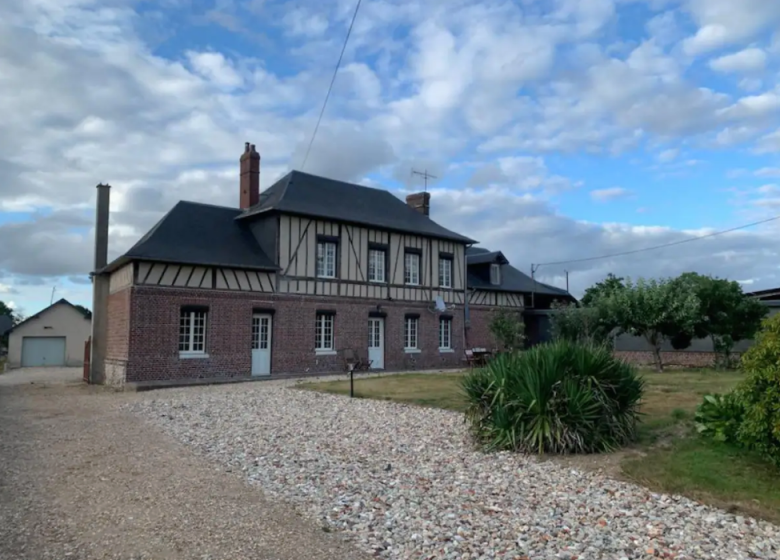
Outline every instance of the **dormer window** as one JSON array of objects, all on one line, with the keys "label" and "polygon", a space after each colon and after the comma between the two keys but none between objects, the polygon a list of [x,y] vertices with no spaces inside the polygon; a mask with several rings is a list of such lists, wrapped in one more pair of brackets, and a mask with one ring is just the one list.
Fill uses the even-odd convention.
[{"label": "dormer window", "polygon": [[499,264],[491,264],[490,269],[490,283],[493,285],[501,285],[501,269]]}]

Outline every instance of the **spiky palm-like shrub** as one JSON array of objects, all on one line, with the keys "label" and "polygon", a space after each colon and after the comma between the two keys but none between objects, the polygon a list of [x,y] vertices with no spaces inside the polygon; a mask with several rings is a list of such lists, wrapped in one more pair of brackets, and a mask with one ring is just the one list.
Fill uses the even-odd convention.
[{"label": "spiky palm-like shrub", "polygon": [[535,453],[584,453],[610,451],[635,440],[638,417],[638,406],[644,386],[634,367],[614,358],[608,348],[567,341],[558,341],[537,346],[525,352],[498,356],[482,369],[476,370],[465,377],[462,384],[468,403],[466,417],[477,440],[490,450],[513,450]]}]

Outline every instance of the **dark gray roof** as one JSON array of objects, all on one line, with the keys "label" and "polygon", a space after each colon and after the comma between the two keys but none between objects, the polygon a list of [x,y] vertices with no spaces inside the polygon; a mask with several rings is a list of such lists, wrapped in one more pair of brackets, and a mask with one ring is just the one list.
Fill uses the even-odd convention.
[{"label": "dark gray roof", "polygon": [[0,338],[13,327],[13,321],[11,317],[7,315],[0,315]]},{"label": "dark gray roof", "polygon": [[275,210],[281,212],[310,216],[378,227],[401,232],[423,235],[467,243],[475,243],[471,239],[444,228],[411,207],[388,191],[362,186],[312,175],[298,171],[292,171],[260,194],[260,202],[240,215],[241,219]]},{"label": "dark gray roof", "polygon": [[467,283],[469,288],[495,291],[531,293],[571,297],[569,293],[565,290],[537,281],[509,264],[505,257],[506,263],[501,268],[501,285],[490,284],[489,273],[484,265],[489,263],[496,262],[496,255],[503,257],[503,253],[490,251],[486,249],[477,247],[470,247],[466,252],[468,270]]},{"label": "dark gray roof", "polygon": [[88,309],[86,313],[83,309],[74,305],[62,297],[61,299],[24,320],[18,323],[8,330],[9,333],[30,321],[39,317],[46,312],[56,306],[63,304],[71,307],[87,320],[91,320],[91,313]]},{"label": "dark gray roof", "polygon": [[239,209],[182,201],[174,206],[161,220],[124,255],[106,267],[106,272],[132,259],[172,262],[186,264],[193,264],[234,267],[269,270],[277,270],[276,266],[262,250],[246,224],[234,219],[243,212]]}]

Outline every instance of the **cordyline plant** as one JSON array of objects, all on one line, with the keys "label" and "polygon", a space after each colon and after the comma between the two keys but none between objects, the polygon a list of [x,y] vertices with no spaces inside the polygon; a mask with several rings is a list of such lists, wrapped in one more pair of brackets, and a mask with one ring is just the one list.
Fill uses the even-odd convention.
[{"label": "cordyline plant", "polygon": [[595,300],[593,304],[602,309],[608,321],[624,332],[645,338],[651,347],[657,372],[663,371],[661,352],[662,343],[682,333],[693,333],[700,316],[700,302],[691,284],[676,282],[672,279],[648,280],[640,279],[634,283],[630,279],[626,281],[624,289],[614,291]]}]

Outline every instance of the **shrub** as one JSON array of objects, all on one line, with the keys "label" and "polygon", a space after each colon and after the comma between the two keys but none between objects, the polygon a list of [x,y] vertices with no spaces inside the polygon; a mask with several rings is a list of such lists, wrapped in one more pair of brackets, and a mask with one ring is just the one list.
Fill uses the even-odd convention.
[{"label": "shrub", "polygon": [[742,370],[748,373],[755,372],[769,368],[775,368],[780,367],[780,314],[762,320],[761,327],[756,336],[755,342],[742,356],[740,364]]},{"label": "shrub", "polygon": [[713,394],[705,395],[703,401],[698,407],[694,418],[697,431],[703,436],[722,442],[737,443],[737,433],[740,427],[744,414],[744,409],[736,395],[733,391],[725,395]]},{"label": "shrub", "polygon": [[744,416],[737,433],[739,443],[757,452],[780,468],[780,367],[772,366],[751,373],[736,389],[736,395],[741,405],[744,409]]},{"label": "shrub", "polygon": [[519,312],[506,309],[500,309],[494,313],[490,323],[488,327],[503,351],[511,351],[521,347],[524,339],[524,323]]},{"label": "shrub", "polygon": [[581,453],[609,451],[635,440],[638,417],[638,404],[643,392],[643,383],[634,367],[614,358],[608,348],[565,341],[557,341],[537,346],[525,352],[499,355],[484,368],[465,376],[462,385],[468,404],[466,416],[476,440],[491,450],[515,450],[524,452]]}]

